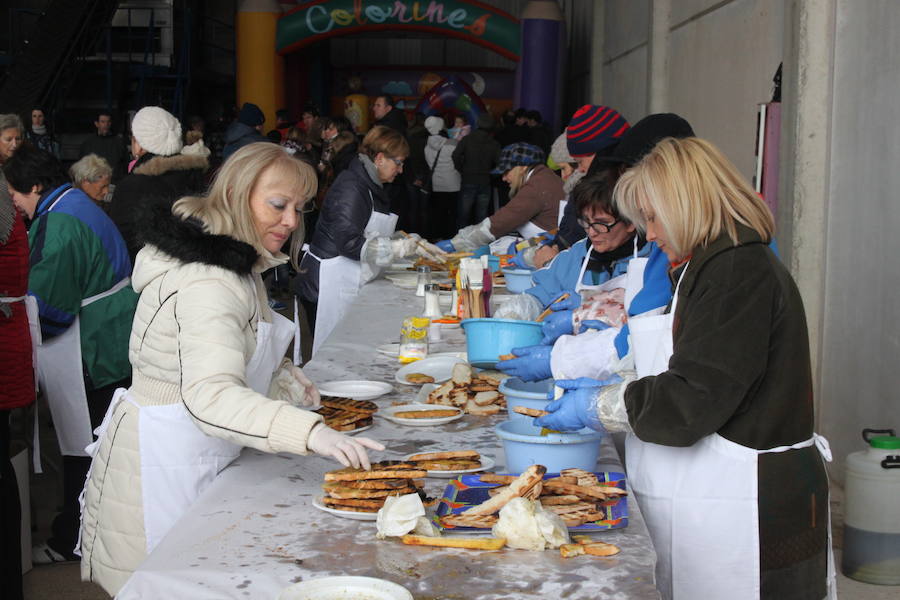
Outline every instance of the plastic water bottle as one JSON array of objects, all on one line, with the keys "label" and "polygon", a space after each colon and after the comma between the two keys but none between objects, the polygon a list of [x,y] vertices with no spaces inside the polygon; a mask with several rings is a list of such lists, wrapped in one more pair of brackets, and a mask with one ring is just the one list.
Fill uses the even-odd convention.
[{"label": "plastic water bottle", "polygon": [[862,436],[869,446],[866,450],[852,453],[846,458],[844,546],[841,571],[848,577],[869,583],[885,585],[900,585],[900,437],[896,437],[893,429],[881,430],[863,429]]}]

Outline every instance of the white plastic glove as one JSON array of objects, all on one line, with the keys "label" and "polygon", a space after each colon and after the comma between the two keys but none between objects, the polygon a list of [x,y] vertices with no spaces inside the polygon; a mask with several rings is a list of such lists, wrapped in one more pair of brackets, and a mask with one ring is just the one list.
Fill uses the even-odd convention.
[{"label": "white plastic glove", "polygon": [[451,241],[454,248],[460,252],[472,251],[495,240],[495,236],[490,232],[491,222],[489,217],[477,224],[468,226],[458,231]]},{"label": "white plastic glove", "polygon": [[393,240],[388,237],[377,237],[368,239],[363,246],[360,257],[361,262],[366,263],[374,267],[386,267],[392,264],[394,257],[393,243],[400,240]]},{"label": "white plastic glove", "polygon": [[317,388],[313,383],[303,372],[298,366],[291,365],[290,370],[291,374],[298,383],[303,387],[304,393],[299,403],[299,405],[310,410],[314,410],[319,408],[321,404],[321,396]]},{"label": "white plastic glove", "polygon": [[543,308],[539,300],[530,294],[525,293],[514,295],[503,302],[494,312],[494,318],[499,318],[519,320],[534,321],[541,312]]},{"label": "white plastic glove", "polygon": [[386,448],[381,444],[369,438],[363,437],[351,437],[335,430],[322,423],[318,423],[311,431],[307,443],[307,448],[316,454],[333,458],[346,467],[364,468],[368,471],[371,467],[366,448],[382,451]]},{"label": "white plastic glove", "polygon": [[420,238],[417,235],[413,234],[411,236],[406,238],[396,239],[390,241],[393,259],[399,259],[414,255],[417,253],[418,242]]},{"label": "white plastic glove", "polygon": [[437,246],[424,240],[420,240],[420,243],[417,244],[416,251],[417,254],[431,260],[440,259],[445,257],[447,253]]}]

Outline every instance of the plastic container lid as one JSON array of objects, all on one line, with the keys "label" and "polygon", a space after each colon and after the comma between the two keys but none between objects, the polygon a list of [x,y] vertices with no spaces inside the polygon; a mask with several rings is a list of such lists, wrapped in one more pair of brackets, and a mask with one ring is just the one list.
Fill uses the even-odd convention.
[{"label": "plastic container lid", "polygon": [[890,450],[900,449],[900,437],[886,436],[878,436],[870,438],[869,442],[872,448]]}]

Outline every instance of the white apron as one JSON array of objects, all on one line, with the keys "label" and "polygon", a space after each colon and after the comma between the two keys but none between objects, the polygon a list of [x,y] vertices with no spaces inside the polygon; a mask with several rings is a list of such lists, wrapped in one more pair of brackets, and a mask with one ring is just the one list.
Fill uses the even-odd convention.
[{"label": "white apron", "polygon": [[527,240],[547,233],[547,232],[530,221],[527,221],[518,227],[517,231],[523,238]]},{"label": "white apron", "polygon": [[587,251],[583,260],[575,288],[576,292],[609,291],[618,288],[625,288],[624,306],[627,312],[633,299],[643,287],[643,275],[649,258],[638,256],[637,236],[634,236],[634,253],[632,258],[628,263],[625,274],[614,277],[599,285],[591,285],[583,283],[585,272],[590,259],[591,249],[589,240],[585,240]]},{"label": "white apron", "polygon": [[[341,256],[326,259],[322,259],[309,252],[319,263],[319,274],[316,319],[312,352],[313,357],[343,316],[347,308],[358,294],[360,287],[378,275],[371,266],[360,261]],[[398,218],[396,214],[385,214],[373,210],[363,232],[367,240],[391,235],[395,229]]]},{"label": "white apron", "polygon": [[[630,486],[642,509],[658,558],[656,571],[657,585],[663,599],[687,600],[700,599],[758,600],[760,593],[758,482],[757,460],[760,454],[787,451],[816,445],[827,461],[832,460],[827,442],[818,435],[794,445],[762,450],[745,447],[715,434],[708,435],[690,447],[682,448],[644,442],[629,433],[626,440],[626,462]],[[670,313],[637,315],[630,320],[631,342],[639,377],[658,374],[667,370],[672,351],[672,319],[677,306],[678,291],[687,266],[678,280]],[[828,599],[836,598],[829,515]],[[643,333],[635,337],[635,323]]]},{"label": "white apron", "polygon": [[[45,340],[38,346],[36,367],[41,388],[48,401],[58,439],[61,454],[68,456],[88,456],[85,449],[93,440],[92,431],[83,376],[82,358],[80,342],[80,320],[77,315],[75,320],[61,335]],[[125,278],[106,291],[82,300],[81,309],[130,285],[130,278]]]},{"label": "white apron", "polygon": [[[143,515],[146,540],[146,551],[148,555],[177,520],[219,473],[239,455],[242,446],[206,434],[199,429],[188,413],[183,402],[159,406],[140,406],[130,396],[127,390],[120,388],[116,392],[102,423],[95,432],[99,438],[86,449],[92,457],[96,454],[117,405],[124,400],[138,407]],[[271,310],[273,322],[269,323],[259,320],[257,325],[256,348],[246,368],[245,375],[248,387],[266,396],[275,371],[280,365],[290,343],[294,337],[294,323]],[[80,555],[80,537],[75,551]],[[82,514],[84,509],[82,492],[81,502]],[[87,481],[92,477],[89,471]]]}]

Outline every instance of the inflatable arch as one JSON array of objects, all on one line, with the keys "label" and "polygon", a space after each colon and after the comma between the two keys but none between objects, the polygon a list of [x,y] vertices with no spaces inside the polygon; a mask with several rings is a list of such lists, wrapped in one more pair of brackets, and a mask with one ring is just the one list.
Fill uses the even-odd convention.
[{"label": "inflatable arch", "polygon": [[276,49],[279,54],[284,55],[311,44],[332,37],[367,31],[400,30],[426,32],[465,40],[494,51],[511,60],[518,62],[520,57],[520,21],[512,15],[476,0],[314,0],[289,11],[278,20],[276,39]]}]

